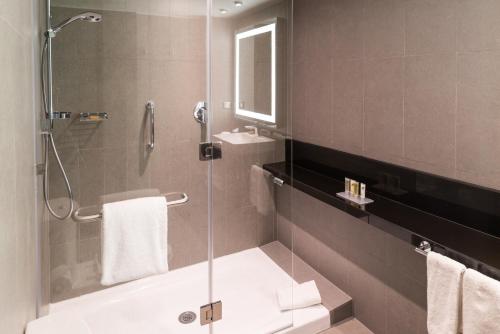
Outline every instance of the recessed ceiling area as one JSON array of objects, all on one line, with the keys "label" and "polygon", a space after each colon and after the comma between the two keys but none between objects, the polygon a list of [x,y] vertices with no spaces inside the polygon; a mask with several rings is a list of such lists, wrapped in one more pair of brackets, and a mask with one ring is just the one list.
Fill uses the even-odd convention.
[{"label": "recessed ceiling area", "polygon": [[[110,1],[96,0],[52,0],[52,6],[77,8],[99,10],[107,10],[133,12],[141,14],[164,16],[202,16],[206,15],[206,0],[114,0]],[[213,17],[230,17],[238,15],[267,3],[272,3],[276,0],[213,0]]]},{"label": "recessed ceiling area", "polygon": [[[272,3],[272,0],[242,0],[238,1],[230,0],[213,0],[213,7],[214,11],[213,16],[235,16],[257,7],[266,3]],[[224,15],[220,12],[221,8],[227,11]],[[238,2],[242,4],[239,7],[237,4]]]}]

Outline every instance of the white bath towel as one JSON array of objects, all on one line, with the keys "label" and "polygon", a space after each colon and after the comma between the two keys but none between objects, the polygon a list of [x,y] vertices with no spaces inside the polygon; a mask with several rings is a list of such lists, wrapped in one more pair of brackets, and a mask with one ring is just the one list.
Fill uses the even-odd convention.
[{"label": "white bath towel", "polygon": [[290,310],[309,307],[314,305],[321,304],[321,296],[314,280],[313,281],[309,281],[302,284],[294,284],[293,287],[289,287],[281,288],[277,290],[277,295],[279,306],[282,311],[286,310]]},{"label": "white bath towel", "polygon": [[101,284],[110,285],[168,271],[167,252],[167,203],[165,197],[160,197],[151,197],[104,204],[103,208],[102,239],[102,273]]},{"label": "white bath towel", "polygon": [[486,276],[474,270],[467,269],[464,276],[463,289],[463,334],[500,334],[500,282]]},{"label": "white bath towel", "polygon": [[465,266],[449,258],[434,252],[430,252],[427,256],[427,300],[428,308],[427,325],[429,334],[457,334],[459,330],[461,319],[461,294],[463,274],[466,270]]},{"label": "white bath towel", "polygon": [[252,165],[250,173],[250,184],[249,188],[250,194],[250,201],[253,206],[255,206],[258,212],[263,215],[267,215],[274,212],[274,189],[271,178],[271,173],[256,165]]}]

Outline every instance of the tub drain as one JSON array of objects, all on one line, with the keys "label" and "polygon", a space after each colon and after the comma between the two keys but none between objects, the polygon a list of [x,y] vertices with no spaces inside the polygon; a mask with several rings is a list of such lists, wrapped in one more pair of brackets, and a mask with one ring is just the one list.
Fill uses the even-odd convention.
[{"label": "tub drain", "polygon": [[191,323],[196,320],[196,315],[195,313],[190,311],[186,311],[186,312],[181,313],[178,318],[179,322],[183,324],[187,324]]}]

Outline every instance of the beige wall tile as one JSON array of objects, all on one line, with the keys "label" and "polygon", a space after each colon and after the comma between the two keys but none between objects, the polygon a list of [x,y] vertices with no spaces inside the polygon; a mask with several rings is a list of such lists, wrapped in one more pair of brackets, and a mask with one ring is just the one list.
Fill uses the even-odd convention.
[{"label": "beige wall tile", "polygon": [[388,291],[387,287],[384,283],[385,278],[380,278],[379,275],[384,275],[382,262],[374,258],[370,258],[368,263],[362,266],[354,266],[349,274],[350,290],[350,295],[353,299],[354,313],[356,317],[360,320],[369,328],[376,333],[387,333],[387,319],[385,316],[385,311],[379,312],[373,312],[382,305],[388,305],[387,300]]},{"label": "beige wall tile", "polygon": [[79,177],[81,184],[86,186],[81,187],[80,194],[80,202],[82,206],[90,206],[99,204],[99,196],[104,194],[104,175],[105,169],[103,168],[104,162],[103,150],[99,149],[92,149],[90,150],[84,150],[80,151],[79,168]]},{"label": "beige wall tile", "polygon": [[403,56],[405,48],[405,3],[399,0],[367,0],[364,14],[363,27],[363,32],[365,47],[365,56],[369,58],[372,57],[384,57]]},{"label": "beige wall tile", "polygon": [[484,53],[471,53],[460,55],[459,60],[459,74],[457,124],[457,173],[460,178],[469,182],[478,183],[490,187],[498,188],[497,177],[499,170],[497,166],[496,155],[497,132],[495,128],[498,124],[498,117],[496,112],[500,96],[497,66],[499,58],[497,52],[486,52]]},{"label": "beige wall tile", "polygon": [[404,58],[397,58],[379,59],[367,60],[365,64],[365,74],[366,78],[365,89],[365,101],[364,105],[365,117],[365,153],[372,157],[390,160],[391,158],[403,156],[404,100]]},{"label": "beige wall tile", "polygon": [[406,17],[406,55],[418,55],[431,53],[448,52],[454,52],[456,48],[456,0],[410,0],[407,2]]},{"label": "beige wall tile", "polygon": [[171,56],[173,60],[194,61],[204,61],[206,56],[205,49],[205,31],[206,25],[205,18],[201,17],[193,17],[191,18],[175,18],[171,19],[171,25],[176,29],[170,29],[169,33],[169,38],[171,42]]},{"label": "beige wall tile", "polygon": [[447,171],[452,175],[455,167],[455,122],[456,100],[456,58],[454,54],[440,54],[429,56],[406,57],[405,72],[406,93],[405,98],[405,155],[408,159],[434,166],[436,170]]},{"label": "beige wall tile", "polygon": [[457,169],[461,171],[468,172],[484,173],[486,175],[497,175],[500,171],[498,164],[498,141],[500,138],[497,129],[500,124],[500,120],[498,116],[498,108],[500,104],[500,89],[491,87],[483,86],[475,87],[460,85],[458,90],[459,94],[457,120]]},{"label": "beige wall tile", "polygon": [[500,48],[500,24],[497,13],[500,11],[500,3],[495,0],[457,0],[458,32],[458,50],[465,51],[493,50]]},{"label": "beige wall tile", "polygon": [[331,110],[332,106],[330,93],[331,85],[331,78],[323,74],[331,72],[331,66],[328,58],[324,57],[320,59],[315,59],[307,63],[299,65],[304,69],[297,73],[294,80],[294,90],[297,94],[294,98],[294,105],[295,115],[300,118],[296,120],[292,119],[294,126],[293,130],[297,131],[298,137],[308,141],[312,141],[328,145],[331,140],[332,133],[331,126],[332,121],[331,114]]},{"label": "beige wall tile", "polygon": [[295,44],[299,46],[294,51],[294,62],[310,61],[318,57],[328,57],[332,56],[335,41],[333,31],[333,25],[334,21],[331,18],[334,10],[329,0],[303,0],[294,2],[294,8],[301,14],[295,16],[293,22],[294,36]]},{"label": "beige wall tile", "polygon": [[171,25],[173,20],[167,16],[139,15],[138,18],[138,22],[146,27],[146,38],[148,42],[147,53],[147,58],[155,60],[164,60],[172,58],[172,40],[164,37],[171,35]]},{"label": "beige wall tile", "polygon": [[333,7],[333,15],[332,19],[333,23],[334,43],[333,57],[338,58],[362,58],[364,55],[363,21],[364,8],[366,1],[364,0],[339,0],[330,3]]},{"label": "beige wall tile", "polygon": [[332,146],[339,149],[359,153],[362,151],[364,134],[363,125],[363,103],[364,87],[363,60],[334,60],[333,65],[332,78],[333,76],[332,93],[333,104],[332,111],[333,122],[332,137]]},{"label": "beige wall tile", "polygon": [[103,150],[103,164],[102,168],[104,168],[104,193],[107,194],[122,192],[126,190],[126,179],[127,175],[126,170],[127,156],[127,152],[126,148],[108,148]]}]

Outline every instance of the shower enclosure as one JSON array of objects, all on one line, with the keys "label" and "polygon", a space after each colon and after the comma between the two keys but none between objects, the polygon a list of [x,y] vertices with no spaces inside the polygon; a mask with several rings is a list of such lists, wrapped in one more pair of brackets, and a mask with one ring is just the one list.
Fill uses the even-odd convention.
[{"label": "shower enclosure", "polygon": [[[55,214],[46,213],[46,241],[44,245],[44,303],[56,303],[105,289],[100,283],[101,267],[101,212],[103,204],[142,197],[165,195],[171,205],[168,210],[168,263],[170,273],[200,265],[200,270],[189,269],[197,275],[185,295],[189,303],[177,300],[167,293],[162,298],[171,304],[190,305],[184,309],[153,310],[176,321],[191,322],[196,316],[197,331],[226,333],[242,322],[264,326],[258,321],[273,322],[280,314],[271,312],[258,296],[274,296],[276,288],[293,287],[293,259],[289,250],[280,252],[281,262],[265,267],[251,261],[267,256],[251,250],[264,249],[273,253],[278,232],[272,177],[261,169],[264,164],[285,160],[285,139],[289,138],[288,95],[289,34],[291,27],[291,1],[155,0],[104,1],[47,0],[50,41],[46,76],[47,84],[48,116],[58,115],[44,122],[49,158],[46,168],[48,201]],[[280,286],[264,286],[266,281],[273,282],[274,269]],[[61,22],[64,29],[54,29]],[[69,197],[66,176],[71,190]]]}]

